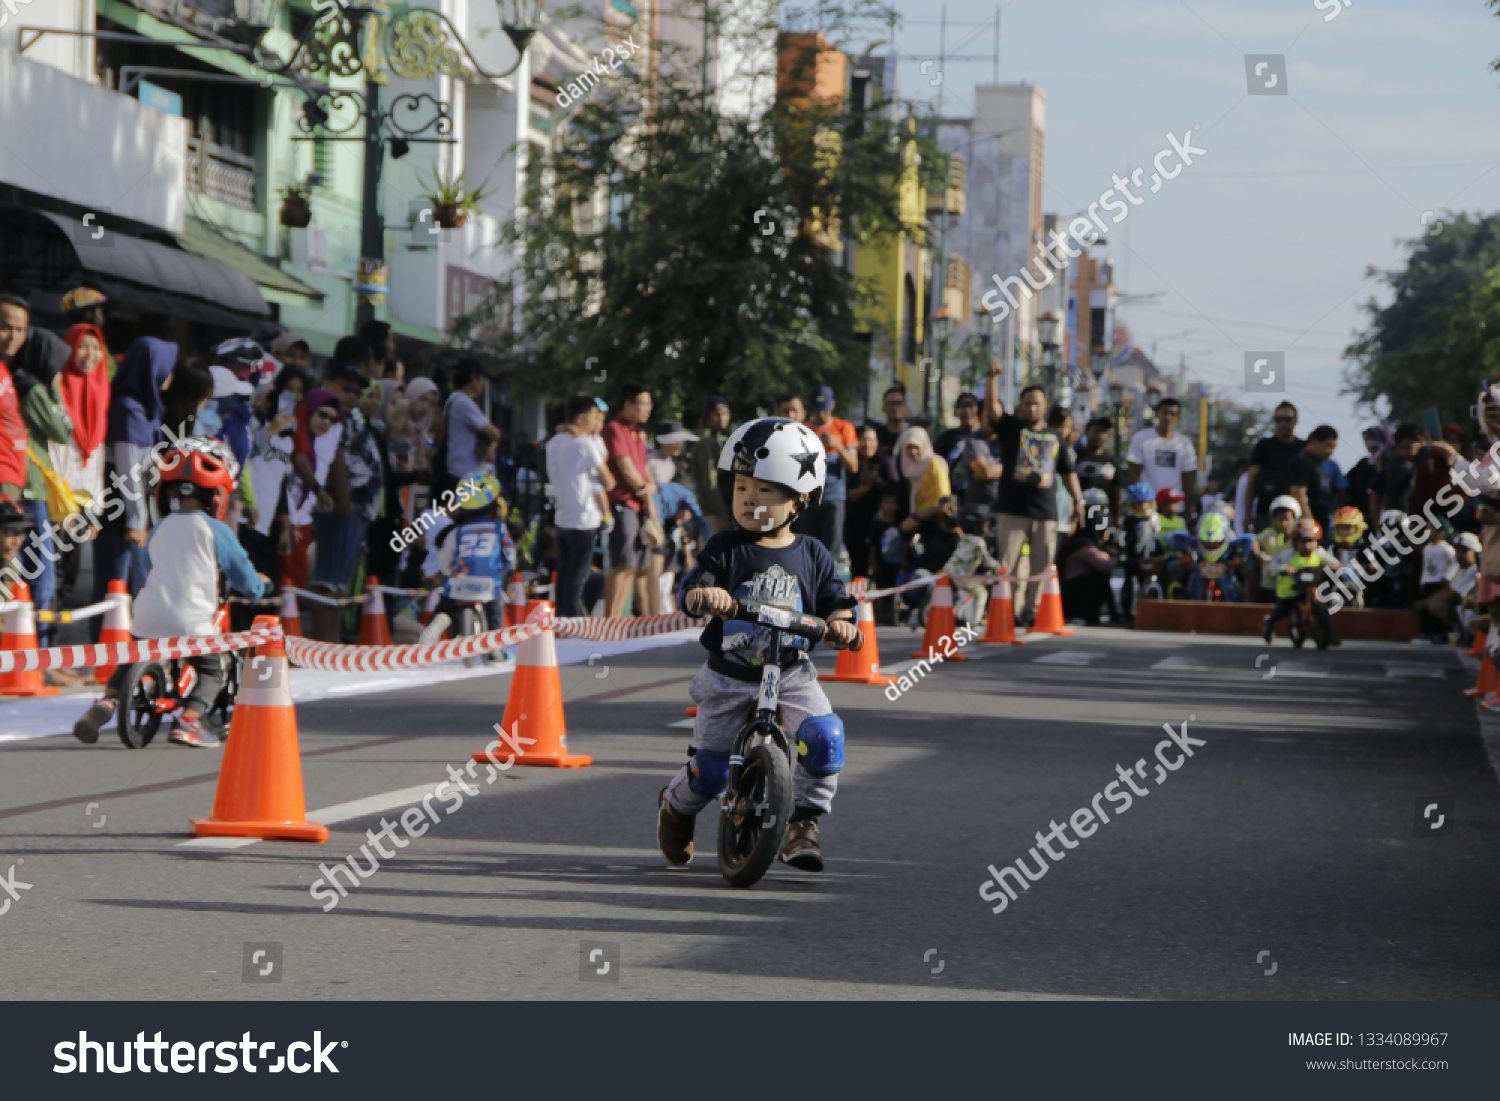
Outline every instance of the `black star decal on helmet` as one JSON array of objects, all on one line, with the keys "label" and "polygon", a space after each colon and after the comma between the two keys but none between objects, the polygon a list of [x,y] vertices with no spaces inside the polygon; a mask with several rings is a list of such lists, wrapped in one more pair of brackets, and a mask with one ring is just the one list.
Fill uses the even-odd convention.
[{"label": "black star decal on helmet", "polygon": [[807,475],[812,475],[816,473],[816,461],[819,455],[813,451],[805,451],[790,457],[799,463],[798,480]]}]

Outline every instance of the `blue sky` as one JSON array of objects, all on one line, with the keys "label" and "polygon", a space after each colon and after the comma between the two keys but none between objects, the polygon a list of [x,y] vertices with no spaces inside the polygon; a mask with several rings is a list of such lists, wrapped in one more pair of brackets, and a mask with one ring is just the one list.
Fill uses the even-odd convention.
[{"label": "blue sky", "polygon": [[[1215,0],[1012,0],[1002,8],[999,79],[1038,84],[1047,95],[1046,211],[1071,214],[1167,146],[1166,135],[1199,126],[1193,143],[1210,151],[1125,219],[1111,236],[1120,292],[1166,292],[1154,303],[1127,303],[1118,314],[1147,352],[1158,338],[1157,363],[1172,367],[1183,352],[1190,374],[1241,400],[1271,400],[1244,392],[1245,352],[1284,351],[1288,398],[1300,406],[1300,432],[1327,421],[1342,433],[1337,458],[1346,468],[1364,452],[1357,433],[1368,420],[1341,391],[1342,349],[1363,322],[1362,303],[1389,296],[1365,271],[1401,267],[1407,250],[1399,242],[1430,231],[1446,209],[1480,212],[1500,209],[1500,76],[1487,68],[1500,53],[1500,23],[1479,0],[1429,0],[1405,5],[1355,0],[1328,20],[1333,0],[1261,0],[1252,5]],[[946,116],[972,112],[974,84],[990,82],[993,30],[948,26],[948,52],[985,55],[986,61],[945,65],[941,89]],[[895,0],[905,22],[895,41],[902,55],[938,54],[940,5],[924,0]],[[1246,53],[1284,55],[1287,95],[1247,95]],[[902,63],[902,96],[936,101],[935,69]],[[949,21],[993,23],[994,3],[948,2]]]}]

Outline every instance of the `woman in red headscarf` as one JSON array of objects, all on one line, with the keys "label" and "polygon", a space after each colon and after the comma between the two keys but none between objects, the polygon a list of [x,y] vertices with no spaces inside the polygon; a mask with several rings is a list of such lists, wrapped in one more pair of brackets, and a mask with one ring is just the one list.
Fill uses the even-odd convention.
[{"label": "woman in red headscarf", "polygon": [[64,443],[48,442],[49,456],[53,470],[63,478],[75,493],[98,498],[104,491],[104,444],[111,393],[105,341],[99,329],[90,324],[74,324],[66,333],[64,338],[71,350],[68,361],[52,380],[52,385],[73,424],[73,436]]}]

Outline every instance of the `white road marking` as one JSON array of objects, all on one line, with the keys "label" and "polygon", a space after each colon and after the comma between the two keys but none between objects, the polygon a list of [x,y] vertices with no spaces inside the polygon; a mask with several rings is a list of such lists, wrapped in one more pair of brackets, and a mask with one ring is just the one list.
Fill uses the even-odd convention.
[{"label": "white road marking", "polygon": [[1198,670],[1210,668],[1207,663],[1186,656],[1173,654],[1149,667],[1153,670],[1178,670],[1193,669]]},{"label": "white road marking", "polygon": [[1275,677],[1307,677],[1326,678],[1329,674],[1330,666],[1326,664],[1312,663],[1290,660],[1275,663]]},{"label": "white road marking", "polygon": [[1446,670],[1442,667],[1424,663],[1389,661],[1384,663],[1387,678],[1400,677],[1413,677],[1437,679],[1446,679]]},{"label": "white road marking", "polygon": [[[308,820],[329,826],[345,821],[419,803],[440,784],[448,780],[375,795],[308,812]],[[201,849],[235,849],[257,843],[259,839],[249,838],[197,838],[179,843],[175,846]]]},{"label": "white road marking", "polygon": [[1039,664],[1052,664],[1072,666],[1090,666],[1095,659],[1107,657],[1105,653],[1073,650],[1063,650],[1032,659],[1032,663]]}]

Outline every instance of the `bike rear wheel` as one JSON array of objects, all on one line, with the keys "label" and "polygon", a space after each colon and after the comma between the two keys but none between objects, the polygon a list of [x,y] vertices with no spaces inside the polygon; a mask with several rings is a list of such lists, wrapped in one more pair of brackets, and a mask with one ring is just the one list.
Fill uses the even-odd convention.
[{"label": "bike rear wheel", "polygon": [[779,854],[793,808],[792,774],[787,755],[772,743],[754,746],[746,755],[736,790],[726,794],[718,832],[718,862],[721,873],[730,886],[747,888],[759,880]]},{"label": "bike rear wheel", "polygon": [[132,665],[121,685],[117,707],[117,730],[121,743],[130,748],[145,748],[157,734],[162,721],[162,714],[156,710],[156,701],[170,690],[171,680],[164,665],[156,662],[143,662]]}]

